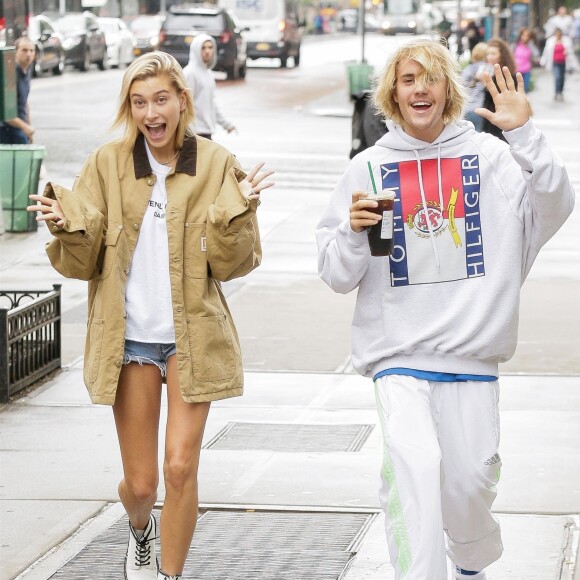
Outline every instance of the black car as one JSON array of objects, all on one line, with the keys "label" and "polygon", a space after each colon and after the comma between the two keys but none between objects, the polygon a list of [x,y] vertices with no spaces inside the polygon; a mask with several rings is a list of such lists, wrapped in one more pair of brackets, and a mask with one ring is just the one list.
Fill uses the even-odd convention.
[{"label": "black car", "polygon": [[107,66],[107,51],[105,34],[98,21],[96,16],[90,12],[86,11],[82,13],[68,13],[54,18],[55,25],[65,38],[63,45],[65,50],[66,64],[70,64],[85,72],[93,62],[101,70],[105,70]]},{"label": "black car", "polygon": [[217,47],[217,63],[214,70],[225,72],[228,79],[245,78],[246,72],[247,44],[242,34],[242,28],[232,12],[223,8],[194,5],[172,6],[161,29],[158,49],[173,55],[182,66],[188,65],[190,45],[194,37],[201,32],[207,33],[215,39]]},{"label": "black car", "polygon": [[28,29],[28,36],[35,45],[36,49],[35,60],[33,66],[33,75],[37,76],[45,72],[50,71],[55,75],[59,75],[63,73],[65,66],[65,53],[63,45],[64,39],[63,35],[57,30],[53,21],[45,15],[41,14],[30,18]]}]

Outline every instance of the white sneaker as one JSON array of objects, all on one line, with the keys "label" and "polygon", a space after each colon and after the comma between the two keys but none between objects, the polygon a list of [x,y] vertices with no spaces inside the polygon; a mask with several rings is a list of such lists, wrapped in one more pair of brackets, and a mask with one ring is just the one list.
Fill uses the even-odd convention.
[{"label": "white sneaker", "polygon": [[157,572],[158,568],[156,556],[156,532],[157,526],[155,518],[151,513],[148,523],[140,538],[129,521],[130,532],[129,537],[129,541],[124,569],[125,573],[125,580],[157,580]]},{"label": "white sneaker", "polygon": [[173,575],[175,576],[168,575],[159,570],[157,577],[157,580],[179,580],[181,579],[181,575]]}]

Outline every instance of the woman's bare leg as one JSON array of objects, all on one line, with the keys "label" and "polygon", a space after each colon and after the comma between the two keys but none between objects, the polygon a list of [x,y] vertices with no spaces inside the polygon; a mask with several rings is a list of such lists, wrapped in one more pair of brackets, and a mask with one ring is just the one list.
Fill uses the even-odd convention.
[{"label": "woman's bare leg", "polygon": [[128,514],[130,522],[135,529],[144,529],[148,522],[150,513],[157,498],[158,474],[158,436],[161,394],[161,372],[155,365],[147,364],[142,365],[133,362],[123,367],[120,376],[115,403],[113,409],[123,464],[124,476],[119,485],[119,496]]},{"label": "woman's bare leg", "polygon": [[187,403],[183,401],[180,390],[176,366],[176,357],[172,356],[168,361],[167,374],[168,411],[165,451],[164,471],[166,494],[161,516],[161,551],[162,559],[161,568],[165,574],[173,575],[182,573],[195,528],[198,514],[198,488],[197,475],[203,434],[211,403]]}]

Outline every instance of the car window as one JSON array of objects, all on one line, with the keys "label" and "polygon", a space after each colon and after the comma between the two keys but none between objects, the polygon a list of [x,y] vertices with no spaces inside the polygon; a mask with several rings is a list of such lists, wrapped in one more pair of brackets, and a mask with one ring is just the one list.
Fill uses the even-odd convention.
[{"label": "car window", "polygon": [[224,28],[222,15],[218,14],[214,15],[188,14],[172,14],[167,17],[164,27],[168,32],[176,32],[181,31],[196,30],[208,32],[210,34],[215,33],[220,34]]},{"label": "car window", "polygon": [[74,32],[84,28],[84,17],[81,15],[66,15],[57,21],[57,25],[59,29],[63,32]]},{"label": "car window", "polygon": [[113,33],[117,33],[119,30],[119,23],[113,20],[100,20],[100,27],[106,32]]},{"label": "car window", "polygon": [[240,20],[266,20],[274,18],[277,16],[279,11],[276,2],[259,2],[255,0],[236,0],[235,4],[233,8],[235,13]]},{"label": "car window", "polygon": [[145,36],[151,32],[158,33],[159,30],[162,24],[162,20],[155,18],[147,18],[139,17],[132,21],[131,21],[129,25],[131,30],[137,35]]}]

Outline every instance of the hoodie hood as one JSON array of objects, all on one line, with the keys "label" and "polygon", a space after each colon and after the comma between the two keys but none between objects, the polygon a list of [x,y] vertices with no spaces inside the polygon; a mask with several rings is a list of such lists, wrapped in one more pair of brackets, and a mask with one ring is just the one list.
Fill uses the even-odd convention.
[{"label": "hoodie hood", "polygon": [[427,150],[431,148],[440,148],[453,147],[469,140],[473,135],[473,126],[469,121],[460,120],[447,124],[439,136],[431,143],[417,139],[407,134],[401,126],[390,120],[388,120],[386,124],[389,131],[377,141],[376,145],[399,151],[420,151]]},{"label": "hoodie hood", "polygon": [[[188,65],[194,68],[213,69],[217,63],[217,46],[214,38],[206,33],[199,33],[193,40],[190,46],[189,59]],[[213,59],[209,66],[204,63],[201,55],[203,44],[208,41],[212,42],[213,48]]]},{"label": "hoodie hood", "polygon": [[[428,216],[428,206],[426,198],[422,172],[421,153],[428,151],[430,156],[434,154],[436,148],[439,207],[444,208],[441,167],[441,150],[454,147],[467,141],[473,136],[474,128],[470,122],[460,120],[447,124],[439,136],[431,143],[419,140],[407,134],[400,125],[388,119],[387,124],[388,132],[376,142],[377,146],[399,151],[412,152],[416,160],[420,194],[424,214]],[[438,271],[441,266],[439,253],[435,239],[435,234],[430,220],[426,220],[433,253],[433,258]]]}]

